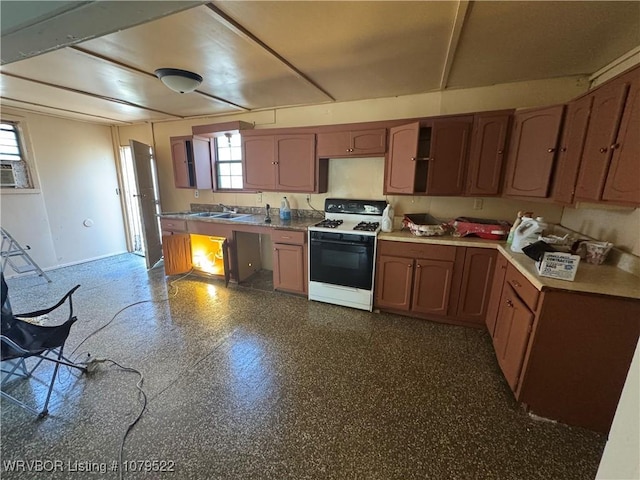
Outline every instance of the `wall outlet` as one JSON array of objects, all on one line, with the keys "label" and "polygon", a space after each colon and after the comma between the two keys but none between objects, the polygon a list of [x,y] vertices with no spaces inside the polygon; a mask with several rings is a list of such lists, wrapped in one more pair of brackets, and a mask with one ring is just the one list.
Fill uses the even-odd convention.
[{"label": "wall outlet", "polygon": [[263,199],[262,196],[262,192],[258,192],[257,197],[257,202],[258,204],[262,204]]},{"label": "wall outlet", "polygon": [[476,210],[481,210],[483,207],[483,199],[479,198],[475,198],[477,199],[474,199],[473,209]]},{"label": "wall outlet", "polygon": [[199,190],[195,189],[197,190],[194,190],[194,196],[195,198],[199,198]]}]

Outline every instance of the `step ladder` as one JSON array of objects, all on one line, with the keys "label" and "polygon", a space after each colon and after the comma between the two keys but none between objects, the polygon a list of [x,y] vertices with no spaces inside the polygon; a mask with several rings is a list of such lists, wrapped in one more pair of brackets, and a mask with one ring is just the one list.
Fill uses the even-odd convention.
[{"label": "step ladder", "polygon": [[23,248],[5,229],[0,227],[2,237],[2,241],[0,249],[0,255],[2,259],[2,272],[4,272],[7,264],[17,273],[20,274],[31,272],[37,272],[37,274],[47,280],[47,282],[51,283],[50,279],[46,274],[29,255],[26,251],[30,249],[30,247]]}]

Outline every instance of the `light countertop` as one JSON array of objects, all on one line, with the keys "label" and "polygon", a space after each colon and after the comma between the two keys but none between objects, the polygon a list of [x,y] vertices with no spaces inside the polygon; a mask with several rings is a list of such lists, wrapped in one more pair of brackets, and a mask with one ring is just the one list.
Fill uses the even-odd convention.
[{"label": "light countertop", "polygon": [[574,281],[567,281],[538,276],[534,260],[521,253],[512,252],[505,242],[469,237],[438,236],[424,237],[415,236],[408,231],[395,231],[390,233],[383,233],[379,234],[379,240],[398,241],[404,242],[438,244],[468,247],[495,248],[539,290],[553,289],[621,297],[640,300],[640,277],[631,274],[612,265],[595,265],[580,261]]}]

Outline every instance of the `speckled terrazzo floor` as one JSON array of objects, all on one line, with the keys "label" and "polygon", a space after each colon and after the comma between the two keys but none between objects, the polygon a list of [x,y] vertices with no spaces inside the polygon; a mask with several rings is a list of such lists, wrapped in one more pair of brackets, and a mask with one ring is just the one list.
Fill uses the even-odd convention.
[{"label": "speckled terrazzo floor", "polygon": [[[174,472],[126,472],[123,478],[148,479],[582,479],[594,478],[606,438],[585,430],[533,420],[517,406],[499,370],[487,332],[312,302],[298,297],[204,280],[189,276],[169,285],[160,267],[146,272],[143,259],[130,254],[51,271],[51,285],[35,277],[9,279],[10,298],[17,313],[51,305],[77,282],[83,285],[74,297],[78,319],[67,344],[68,354],[86,337],[130,303],[151,300],[125,309],[109,326],[87,340],[72,357],[88,351],[95,357],[107,357],[142,371],[149,402],[144,416],[127,438],[124,460],[172,461]],[[137,375],[102,365],[95,373],[78,378],[62,371],[46,419],[39,420],[5,400],[1,401],[2,479],[76,478],[80,479],[119,478],[113,468],[126,427],[136,416],[141,406],[135,386]],[[53,472],[6,471],[11,460],[59,462]],[[34,380],[15,384],[14,393],[34,403],[42,401],[43,386]]]}]

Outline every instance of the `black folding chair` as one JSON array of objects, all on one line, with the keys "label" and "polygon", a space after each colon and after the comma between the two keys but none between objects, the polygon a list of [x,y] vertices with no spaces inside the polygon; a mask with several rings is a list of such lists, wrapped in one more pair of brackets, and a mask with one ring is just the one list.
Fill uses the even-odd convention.
[{"label": "black folding chair", "polygon": [[[1,282],[2,304],[1,331],[0,339],[1,343],[2,378],[0,392],[2,396],[38,416],[43,417],[47,415],[49,403],[60,364],[87,372],[85,367],[74,363],[63,356],[63,349],[72,325],[77,319],[73,314],[73,308],[72,295],[81,285],[74,286],[60,301],[51,308],[18,315],[13,315],[8,296],[8,287],[2,274]],[[44,360],[55,363],[44,406],[40,412],[5,392],[5,386],[14,378],[29,378],[32,374]],[[19,318],[32,319],[49,314],[68,301],[69,307],[69,314],[67,319],[63,324],[56,326],[43,326],[24,321]],[[27,369],[26,360],[31,357],[38,360],[34,367]]]}]

